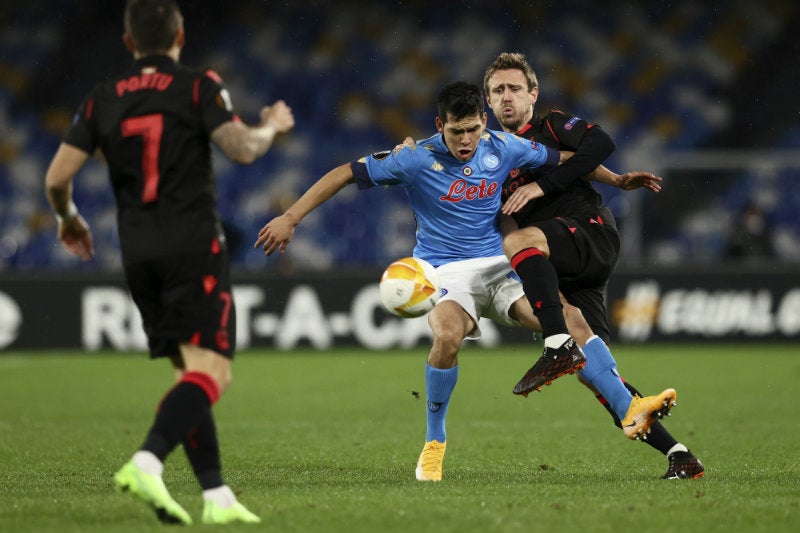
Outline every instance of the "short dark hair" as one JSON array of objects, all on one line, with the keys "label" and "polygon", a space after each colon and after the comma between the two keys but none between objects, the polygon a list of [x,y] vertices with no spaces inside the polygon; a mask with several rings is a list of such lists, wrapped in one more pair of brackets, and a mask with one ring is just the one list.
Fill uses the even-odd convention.
[{"label": "short dark hair", "polygon": [[449,114],[454,119],[458,120],[469,116],[480,115],[485,111],[484,102],[480,88],[476,85],[463,81],[457,81],[445,85],[441,90],[438,97],[438,114],[442,122],[446,122]]},{"label": "short dark hair", "polygon": [[177,32],[182,26],[182,17],[177,3],[173,0],[128,0],[124,15],[124,24],[125,30],[131,38],[135,49],[140,53],[144,54],[168,51],[173,45]]}]

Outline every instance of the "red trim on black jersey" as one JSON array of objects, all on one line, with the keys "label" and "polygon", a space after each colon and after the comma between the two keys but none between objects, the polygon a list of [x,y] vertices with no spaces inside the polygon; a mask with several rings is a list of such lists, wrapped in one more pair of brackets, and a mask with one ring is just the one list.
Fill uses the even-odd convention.
[{"label": "red trim on black jersey", "polygon": [[554,130],[550,121],[546,119],[545,123],[547,127],[551,134],[554,138],[559,144],[562,144],[561,140],[559,139]]},{"label": "red trim on black jersey", "polygon": [[93,98],[88,101],[86,110],[85,114],[85,118],[86,120],[90,120],[92,116],[94,100],[93,101]]},{"label": "red trim on black jersey", "polygon": [[516,134],[521,136],[522,135],[533,127],[534,126],[530,123],[526,123],[522,128],[518,130]]},{"label": "red trim on black jersey", "polygon": [[221,78],[215,71],[211,69],[208,69],[205,71],[205,75],[214,81],[219,84],[223,83]]},{"label": "red trim on black jersey", "polygon": [[194,80],[193,87],[193,103],[195,107],[199,106],[200,102],[199,93],[199,88],[201,79],[199,78],[198,78]]}]

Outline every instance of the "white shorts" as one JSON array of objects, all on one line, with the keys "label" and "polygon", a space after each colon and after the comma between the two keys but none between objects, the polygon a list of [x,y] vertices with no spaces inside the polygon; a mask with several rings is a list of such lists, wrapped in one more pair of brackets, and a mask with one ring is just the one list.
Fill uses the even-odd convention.
[{"label": "white shorts", "polygon": [[509,311],[513,303],[525,296],[522,285],[505,255],[473,259],[448,263],[437,268],[441,280],[442,294],[440,301],[452,300],[459,304],[471,317],[477,326],[465,337],[472,340],[480,338],[481,333],[478,323],[481,317],[488,318],[503,326],[519,326],[518,322],[509,316]]}]

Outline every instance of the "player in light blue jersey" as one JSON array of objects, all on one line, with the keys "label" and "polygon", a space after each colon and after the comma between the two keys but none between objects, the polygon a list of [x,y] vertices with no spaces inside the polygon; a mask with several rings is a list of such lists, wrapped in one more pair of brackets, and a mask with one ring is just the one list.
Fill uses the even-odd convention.
[{"label": "player in light blue jersey", "polygon": [[[458,376],[458,352],[464,339],[480,337],[479,318],[487,317],[502,325],[520,325],[539,332],[540,327],[520,284],[503,252],[499,219],[502,185],[511,170],[558,166],[562,153],[507,133],[486,130],[487,117],[480,87],[464,82],[455,82],[443,87],[438,99],[437,134],[412,146],[402,146],[391,151],[377,153],[335,168],[324,175],[281,215],[269,221],[259,232],[255,247],[262,247],[266,255],[285,250],[292,238],[296,227],[311,211],[349,184],[356,183],[361,189],[379,185],[399,185],[404,186],[417,221],[417,242],[413,254],[437,266],[444,293],[427,318],[434,337],[426,367],[427,423],[426,441],[416,469],[417,480],[441,481],[446,439],[445,422],[448,405]],[[559,351],[555,363],[561,373],[554,377],[577,371],[585,365],[586,359],[577,344],[570,337],[565,343],[570,348]],[[587,327],[576,309],[565,305],[564,310],[571,333]],[[546,348],[542,358],[552,358],[552,350]]]},{"label": "player in light blue jersey", "polygon": [[499,194],[504,172],[509,172],[515,168],[534,168],[546,165],[553,166],[559,162],[559,153],[513,135],[483,129],[486,122],[468,120],[446,125],[439,120],[440,131],[448,127],[448,135],[471,139],[452,148],[446,144],[445,134],[441,133],[420,142],[417,146],[362,158],[352,167],[355,180],[361,189],[378,185],[404,185],[417,222],[417,243],[412,254],[438,267],[447,263],[482,257],[494,257],[502,254],[502,236],[499,230],[497,214],[501,203]]}]

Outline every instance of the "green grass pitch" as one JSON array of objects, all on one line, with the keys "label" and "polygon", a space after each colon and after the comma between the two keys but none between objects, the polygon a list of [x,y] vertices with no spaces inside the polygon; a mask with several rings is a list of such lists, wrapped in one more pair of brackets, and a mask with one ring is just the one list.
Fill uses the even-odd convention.
[{"label": "green grass pitch", "polygon": [[[614,350],[623,376],[649,394],[674,385],[679,402],[665,426],[706,463],[705,479],[669,481],[659,479],[667,467],[666,459],[647,445],[625,439],[590,393],[570,375],[526,399],[510,394],[512,386],[537,356],[537,346],[508,346],[492,350],[467,345],[460,355],[460,379],[450,406],[444,480],[434,484],[416,482],[413,470],[424,440],[424,347],[406,351],[372,352],[356,348],[325,351],[245,351],[236,356],[233,386],[215,408],[227,480],[244,504],[263,518],[262,525],[225,527],[226,531],[335,532],[617,532],[622,531],[693,532],[797,531],[800,515],[800,423],[794,409],[800,378],[800,346],[796,345],[709,345],[619,346]],[[165,530],[146,507],[130,497],[113,492],[112,475],[141,443],[159,398],[171,384],[171,374],[165,362],[149,362],[143,354],[27,353],[0,352],[0,532],[136,532]],[[201,495],[180,448],[168,459],[164,478],[174,497],[200,522]]]}]

